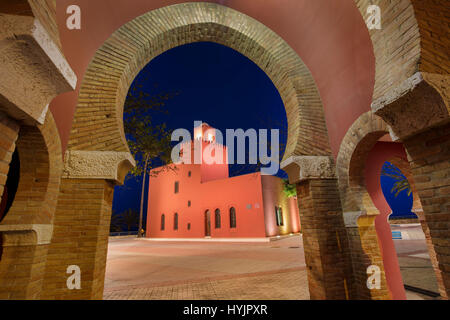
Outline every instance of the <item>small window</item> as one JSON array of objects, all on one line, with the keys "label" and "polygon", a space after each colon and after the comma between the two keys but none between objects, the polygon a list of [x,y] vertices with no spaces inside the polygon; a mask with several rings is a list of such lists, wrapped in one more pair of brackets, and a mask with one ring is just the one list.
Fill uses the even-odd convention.
[{"label": "small window", "polygon": [[165,216],[166,215],[162,214],[161,219],[161,231],[164,231],[165,229]]},{"label": "small window", "polygon": [[275,209],[276,219],[277,226],[283,226],[284,224],[282,210],[282,208],[278,206],[278,208],[276,205]]},{"label": "small window", "polygon": [[215,227],[216,229],[221,228],[221,218],[220,211],[221,210],[217,209],[215,211]]},{"label": "small window", "polygon": [[188,200],[188,207],[191,207],[191,202],[192,201]]},{"label": "small window", "polygon": [[188,177],[191,177],[191,171],[188,172]]},{"label": "small window", "polygon": [[175,186],[175,191],[174,189],[175,193],[178,193],[179,191],[179,182],[177,181],[176,180],[175,184],[174,188]]},{"label": "small window", "polygon": [[251,204],[247,204],[246,207],[249,211],[252,207],[252,205]]},{"label": "small window", "polygon": [[230,208],[230,228],[236,228],[236,211],[234,207]]},{"label": "small window", "polygon": [[175,213],[174,216],[174,230],[178,230],[178,213]]},{"label": "small window", "polygon": [[187,230],[190,230],[191,228],[191,223],[188,223],[187,226]]}]

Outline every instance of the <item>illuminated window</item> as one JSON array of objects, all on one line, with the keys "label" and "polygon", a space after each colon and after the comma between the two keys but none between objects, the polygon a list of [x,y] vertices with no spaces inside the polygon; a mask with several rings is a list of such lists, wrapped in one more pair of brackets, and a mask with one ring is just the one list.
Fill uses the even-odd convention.
[{"label": "illuminated window", "polygon": [[174,227],[173,225],[174,230],[178,230],[178,213],[175,213],[174,216]]},{"label": "illuminated window", "polygon": [[161,216],[161,231],[165,230],[165,216],[163,213]]},{"label": "illuminated window", "polygon": [[236,211],[234,207],[233,207],[231,208],[230,209],[230,217],[229,215],[230,221],[230,228],[236,228]]},{"label": "illuminated window", "polygon": [[217,209],[215,211],[215,226],[216,230],[217,228],[221,228],[221,218],[220,211],[221,210]]},{"label": "illuminated window", "polygon": [[179,191],[179,183],[177,180],[175,183],[175,187],[174,185],[175,189],[175,193],[178,193]]},{"label": "illuminated window", "polygon": [[282,208],[280,207],[275,206],[276,222],[278,227],[279,226],[283,226],[284,224],[282,210]]}]

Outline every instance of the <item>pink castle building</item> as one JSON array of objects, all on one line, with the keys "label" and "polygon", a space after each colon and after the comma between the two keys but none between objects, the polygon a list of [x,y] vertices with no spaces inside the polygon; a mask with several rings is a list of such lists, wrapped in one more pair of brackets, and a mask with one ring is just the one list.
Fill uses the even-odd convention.
[{"label": "pink castle building", "polygon": [[[164,170],[155,176],[151,175],[149,182],[149,191],[146,236],[150,238],[202,238],[206,237],[217,238],[254,238],[269,237],[300,232],[300,222],[297,201],[296,197],[288,198],[283,191],[283,180],[277,177],[264,175],[258,172],[229,178],[227,155],[227,150],[225,146],[216,144],[223,152],[221,163],[207,164],[203,157],[201,164],[194,164],[194,142],[182,146],[181,156],[189,145],[191,149],[191,163],[172,164]],[[216,143],[215,130],[205,123],[200,127],[195,128],[194,136],[198,143],[202,145],[202,150]]]}]

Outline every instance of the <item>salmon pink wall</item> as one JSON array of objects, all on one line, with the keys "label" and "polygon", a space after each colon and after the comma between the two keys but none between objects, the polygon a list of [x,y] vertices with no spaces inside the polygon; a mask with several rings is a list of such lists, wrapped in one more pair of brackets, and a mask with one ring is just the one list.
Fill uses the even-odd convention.
[{"label": "salmon pink wall", "polygon": [[405,300],[406,296],[404,288],[397,255],[392,237],[392,234],[388,218],[391,212],[389,205],[386,201],[381,188],[380,177],[383,165],[387,161],[396,157],[407,161],[407,156],[403,144],[399,143],[391,142],[378,141],[368,155],[365,168],[365,178],[367,190],[374,204],[380,212],[375,221],[375,225],[382,253],[384,266],[386,274],[386,278],[390,290],[394,299],[401,300]]},{"label": "salmon pink wall", "polygon": [[[212,1],[232,8],[250,16],[261,22],[281,36],[301,57],[310,70],[317,84],[323,102],[332,151],[336,155],[343,137],[351,124],[363,113],[370,110],[370,106],[374,84],[375,64],[372,46],[366,26],[353,0],[322,0],[318,1],[306,0],[267,0],[263,1],[247,0]],[[178,0],[57,0],[57,17],[63,50],[66,57],[79,79],[76,91],[61,95],[54,99],[50,106],[56,120],[62,141],[63,149],[66,148],[79,91],[87,67],[95,52],[112,33],[124,24],[136,17],[154,9],[169,5],[187,2]],[[67,30],[66,25],[66,8],[73,4],[80,5],[82,12],[82,30]]]},{"label": "salmon pink wall", "polygon": [[[267,236],[286,235],[284,234],[296,233],[300,232],[300,221],[298,207],[296,199],[286,197],[283,192],[283,182],[281,179],[274,176],[262,176],[263,201],[264,205],[266,232]],[[284,224],[283,226],[277,226],[276,220],[275,206],[279,206],[282,208]]]},{"label": "salmon pink wall", "polygon": [[[201,165],[181,165],[177,171],[170,171],[155,178],[150,178],[149,187],[148,215],[147,222],[147,237],[154,238],[200,238],[205,237],[205,221],[204,217],[206,210],[210,210],[211,220],[211,237],[265,237],[264,216],[262,202],[261,175],[258,173],[201,183]],[[236,228],[230,228],[229,210],[233,206],[236,210]],[[221,228],[215,229],[214,213],[217,208],[221,211]],[[176,211],[179,216],[179,230],[173,230],[174,221],[173,216]],[[162,213],[166,215],[165,230],[160,231]],[[174,193],[174,181],[179,181],[179,194]],[[187,228],[189,222],[192,229]],[[191,177],[187,174],[191,170]],[[192,202],[188,208],[188,201]],[[249,203],[251,208],[246,208]]]}]

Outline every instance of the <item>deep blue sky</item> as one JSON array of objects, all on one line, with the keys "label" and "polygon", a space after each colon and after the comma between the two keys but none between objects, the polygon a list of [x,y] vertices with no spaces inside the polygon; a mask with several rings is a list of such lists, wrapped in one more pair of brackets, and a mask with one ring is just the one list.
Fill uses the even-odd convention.
[{"label": "deep blue sky", "polygon": [[[179,95],[168,101],[166,107],[168,114],[156,113],[152,115],[155,123],[166,123],[169,129],[185,128],[192,132],[194,121],[201,120],[220,130],[224,133],[227,128],[234,129],[241,128],[245,130],[251,128],[281,129],[281,143],[285,145],[287,123],[284,105],[277,90],[271,81],[263,71],[249,59],[232,49],[218,44],[207,42],[203,42],[180,46],[166,52],[152,60],[139,74],[134,81],[130,90],[135,86],[142,85],[144,91],[152,95],[170,92],[179,92]],[[116,187],[113,204],[113,209],[116,213],[120,213],[129,208],[139,209],[141,186],[139,179],[127,179],[124,186]],[[396,215],[404,215],[410,212],[413,200],[403,192],[396,198],[390,192],[393,182],[392,178],[380,177],[385,197]],[[238,175],[251,172],[255,168],[245,167],[243,171],[241,166],[230,166],[230,175]],[[280,170],[278,176],[285,177],[285,173]]]},{"label": "deep blue sky", "polygon": [[[168,114],[156,113],[152,116],[156,123],[166,122],[169,129],[185,128],[192,132],[194,121],[204,121],[225,133],[225,129],[236,129],[241,128],[245,130],[251,128],[281,129],[280,143],[285,144],[287,123],[285,109],[279,93],[267,75],[253,62],[233,49],[215,43],[201,42],[181,46],[170,50],[153,59],[139,74],[134,81],[130,90],[137,85],[143,85],[143,90],[152,95],[170,92],[180,92],[177,96],[167,102],[166,107]],[[113,205],[113,210],[118,213],[130,208],[139,209],[140,189],[141,183],[135,179],[128,179],[123,187],[116,187]],[[248,173],[252,171],[251,167],[230,166],[230,176]],[[280,171],[278,175],[284,177],[284,172]]]},{"label": "deep blue sky", "polygon": [[[408,192],[406,190],[399,193],[397,197],[395,197],[395,191],[393,194],[391,191],[393,186],[396,181],[392,178],[388,176],[384,176],[380,176],[380,181],[384,197],[391,208],[392,212],[391,216],[414,217],[416,216],[411,211],[413,204],[413,196],[412,194],[408,196]],[[386,162],[385,165],[390,163]]]}]

